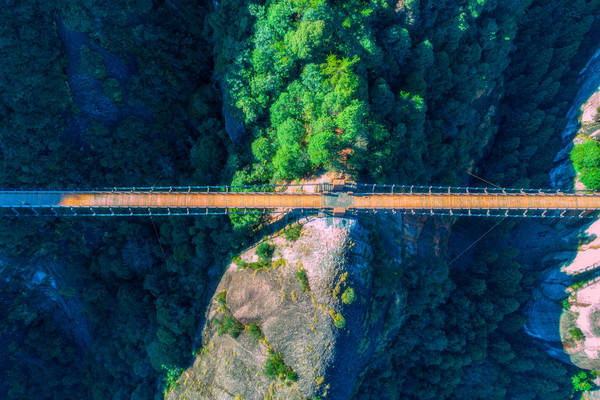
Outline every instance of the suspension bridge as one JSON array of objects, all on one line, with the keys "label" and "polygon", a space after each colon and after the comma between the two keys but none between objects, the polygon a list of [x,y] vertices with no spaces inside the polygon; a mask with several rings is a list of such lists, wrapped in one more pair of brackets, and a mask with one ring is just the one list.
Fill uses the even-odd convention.
[{"label": "suspension bridge", "polygon": [[600,217],[600,193],[563,192],[559,190],[429,186],[365,184],[341,181],[329,183],[274,185],[230,186],[147,187],[111,188],[92,190],[20,190],[0,191],[0,214],[4,216],[98,216],[207,215],[262,213],[284,213],[292,211],[337,216],[384,212],[424,215],[561,218],[570,217]]}]

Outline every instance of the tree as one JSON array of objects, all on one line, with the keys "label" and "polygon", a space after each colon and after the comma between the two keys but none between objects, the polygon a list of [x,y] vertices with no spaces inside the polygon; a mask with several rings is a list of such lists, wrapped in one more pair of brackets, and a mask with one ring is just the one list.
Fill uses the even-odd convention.
[{"label": "tree", "polygon": [[571,160],[575,169],[580,172],[587,168],[596,168],[600,167],[600,144],[594,140],[588,140],[583,143],[574,146],[570,154]]}]

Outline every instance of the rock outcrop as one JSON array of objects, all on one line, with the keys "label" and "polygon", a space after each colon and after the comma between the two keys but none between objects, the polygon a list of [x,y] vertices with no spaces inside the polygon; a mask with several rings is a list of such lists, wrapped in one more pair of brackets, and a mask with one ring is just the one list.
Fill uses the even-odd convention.
[{"label": "rock outcrop", "polygon": [[[246,251],[228,267],[222,278],[207,314],[207,323],[203,332],[203,347],[190,368],[182,374],[178,384],[168,395],[168,399],[217,399],[221,400],[298,399],[314,398],[349,399],[354,382],[369,354],[369,341],[363,338],[363,321],[366,317],[371,285],[371,272],[368,265],[372,255],[367,242],[367,232],[354,219],[338,218],[315,218],[303,225],[300,237],[294,241],[289,240],[280,232],[265,240],[273,245],[272,259],[267,265],[259,260],[254,247]],[[270,376],[268,363],[278,365],[282,376]]]}]

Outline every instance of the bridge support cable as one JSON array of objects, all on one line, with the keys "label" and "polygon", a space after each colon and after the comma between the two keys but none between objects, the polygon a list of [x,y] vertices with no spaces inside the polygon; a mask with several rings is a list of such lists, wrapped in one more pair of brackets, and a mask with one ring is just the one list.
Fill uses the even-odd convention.
[{"label": "bridge support cable", "polygon": [[450,266],[463,255],[472,248],[487,235],[505,220],[507,218],[503,218],[495,224],[490,228],[483,234],[460,253],[456,256],[448,263],[448,267]]}]

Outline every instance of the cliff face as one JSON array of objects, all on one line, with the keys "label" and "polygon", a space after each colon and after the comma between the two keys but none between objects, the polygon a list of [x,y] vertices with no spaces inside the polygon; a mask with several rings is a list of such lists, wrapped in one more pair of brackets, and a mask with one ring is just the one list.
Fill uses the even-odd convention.
[{"label": "cliff face", "polygon": [[[271,260],[268,266],[258,266],[257,248],[248,249],[226,270],[207,313],[207,323],[203,332],[203,346],[193,365],[181,377],[178,385],[168,395],[168,399],[205,398],[223,399],[304,398],[315,396],[325,396],[329,399],[345,399],[349,397],[355,379],[366,359],[367,342],[362,338],[362,325],[366,315],[371,285],[371,273],[368,263],[372,256],[370,248],[367,244],[367,232],[354,219],[316,218],[304,224],[299,239],[290,241],[280,232],[266,240],[274,246]],[[269,368],[274,364],[280,366],[274,377]],[[223,328],[224,324],[234,325],[233,331]]]},{"label": "cliff face", "polygon": [[[523,242],[517,238],[529,238],[526,242],[534,244],[524,251],[525,257],[529,257],[533,264],[542,271],[539,284],[533,289],[533,295],[527,309],[527,317],[526,332],[536,339],[551,355],[565,362],[572,362],[585,369],[598,368],[597,362],[590,361],[586,353],[597,353],[595,349],[595,335],[590,324],[596,302],[590,300],[589,296],[584,294],[593,292],[594,288],[587,288],[581,297],[568,287],[590,279],[595,275],[593,265],[600,260],[600,254],[594,243],[598,233],[597,221],[562,221],[558,223],[527,223],[517,229],[515,236],[515,243]],[[598,89],[600,85],[600,49],[594,55],[579,75],[579,90],[572,106],[568,113],[568,122],[562,134],[564,146],[554,159],[556,165],[549,174],[554,187],[567,190],[584,188],[576,180],[574,171],[569,158],[569,153],[581,134],[592,135],[596,133],[588,128],[594,124],[599,97]],[[576,340],[575,321],[584,328],[586,340]]]},{"label": "cliff face", "polygon": [[564,146],[554,159],[556,166],[551,170],[550,175],[551,181],[554,187],[565,189],[572,189],[575,177],[575,173],[569,159],[569,152],[573,146],[573,142],[585,121],[589,121],[593,119],[596,109],[588,106],[598,103],[598,96],[596,93],[600,87],[600,48],[588,62],[584,68],[580,71],[578,83],[580,88],[567,115],[567,123],[561,135]]}]

